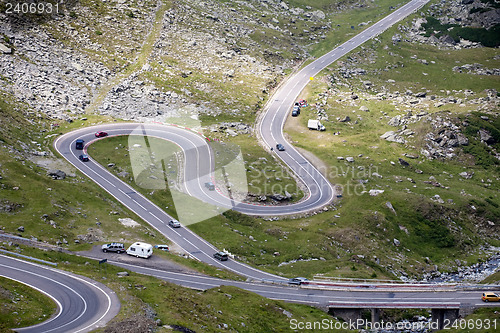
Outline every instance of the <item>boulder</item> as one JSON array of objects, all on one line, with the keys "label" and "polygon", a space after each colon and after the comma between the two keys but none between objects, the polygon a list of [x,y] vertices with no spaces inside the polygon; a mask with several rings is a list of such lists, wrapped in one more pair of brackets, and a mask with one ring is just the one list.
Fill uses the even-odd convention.
[{"label": "boulder", "polygon": [[317,11],[310,12],[312,18],[319,20],[323,20],[327,17],[326,16],[324,12],[320,10],[315,10]]},{"label": "boulder", "polygon": [[404,138],[397,134],[393,131],[389,131],[385,133],[379,138],[381,138],[391,142],[401,143],[403,144],[406,142]]},{"label": "boulder", "polygon": [[386,207],[389,208],[397,217],[397,214],[392,204],[390,203],[392,202],[386,202]]},{"label": "boulder", "polygon": [[444,200],[440,197],[441,196],[437,194],[435,195],[432,197],[431,196],[431,200],[432,200],[438,203],[443,204],[444,202]]},{"label": "boulder", "polygon": [[394,117],[389,120],[388,125],[396,127],[400,125],[401,125],[402,121],[401,123],[401,115],[400,117],[399,115]]},{"label": "boulder", "polygon": [[410,164],[406,161],[400,158],[398,160],[401,165],[404,166],[409,166]]},{"label": "boulder", "polygon": [[480,138],[481,141],[487,143],[487,144],[491,144],[495,143],[495,140],[488,131],[484,129],[480,129],[478,132],[478,134]]},{"label": "boulder", "polygon": [[56,169],[50,169],[52,170],[48,170],[47,174],[53,178],[54,179],[65,179],[66,175],[66,173],[60,170]]},{"label": "boulder", "polygon": [[4,54],[10,54],[12,53],[12,49],[8,47],[1,43],[0,44],[0,52]]},{"label": "boulder", "polygon": [[277,201],[283,201],[288,199],[287,197],[280,194],[274,194],[269,197]]},{"label": "boulder", "polygon": [[473,177],[474,173],[475,172],[464,172],[466,171],[459,173],[460,176],[466,179],[471,179]]},{"label": "boulder", "polygon": [[440,37],[439,40],[441,43],[455,45],[456,43],[454,39],[449,35],[444,35]]},{"label": "boulder", "polygon": [[385,191],[383,190],[371,189],[373,190],[369,190],[369,195],[372,196],[377,196]]}]

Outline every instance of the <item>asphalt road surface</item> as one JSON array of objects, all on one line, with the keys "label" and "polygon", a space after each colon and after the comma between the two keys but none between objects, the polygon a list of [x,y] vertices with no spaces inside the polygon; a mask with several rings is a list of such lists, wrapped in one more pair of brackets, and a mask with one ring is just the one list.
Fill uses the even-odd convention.
[{"label": "asphalt road surface", "polygon": [[70,332],[77,333],[89,332],[105,325],[119,312],[120,303],[115,293],[103,285],[95,281],[60,270],[16,259],[8,256],[0,255],[0,276],[17,281],[40,291],[49,296],[57,305],[57,313],[46,321],[37,325],[18,329],[15,331],[22,332],[38,333],[45,332]]},{"label": "asphalt road surface", "polygon": [[186,228],[169,228],[168,222],[172,217],[90,158],[89,162],[82,162],[77,158],[83,151],[75,149],[75,140],[85,139],[86,149],[95,138],[94,134],[99,131],[104,131],[111,135],[140,135],[145,134],[171,141],[178,145],[184,154],[184,178],[183,191],[205,202],[219,206],[224,209],[231,208],[246,214],[276,216],[308,211],[330,203],[334,195],[333,187],[315,167],[288,143],[283,139],[283,125],[292,104],[309,79],[331,63],[368,40],[372,38],[425,4],[427,0],[414,0],[403,6],[350,40],[310,64],[293,76],[280,88],[259,124],[260,134],[267,145],[272,148],[277,142],[283,143],[287,149],[282,152],[275,152],[297,175],[308,186],[309,194],[306,199],[294,204],[282,206],[261,206],[237,202],[217,191],[210,191],[203,185],[212,179],[215,165],[214,156],[205,138],[194,132],[183,128],[156,124],[133,124],[127,123],[102,125],[80,129],[64,134],[55,141],[55,149],[73,165],[136,214],[182,248],[193,257],[210,264],[225,268],[248,278],[266,280],[283,280],[283,278],[254,268],[234,260],[223,262],[214,259],[213,254],[219,250]]},{"label": "asphalt road surface", "polygon": [[[183,191],[207,203],[216,205],[224,209],[233,209],[249,215],[287,215],[317,209],[330,203],[335,194],[333,187],[314,166],[283,138],[283,126],[291,107],[309,80],[330,64],[426,4],[428,0],[412,0],[362,32],[305,67],[285,82],[274,96],[258,125],[261,138],[267,147],[272,148],[278,143],[285,145],[285,151],[273,151],[302,181],[308,188],[308,196],[298,203],[282,206],[259,206],[238,202],[218,191],[209,191],[203,184],[213,179],[214,157],[204,138],[186,129],[152,124],[116,124],[85,128],[68,133],[58,138],[55,143],[56,150],[72,164],[123,204],[194,257],[204,262],[224,268],[252,279],[283,282],[283,278],[259,270],[234,260],[223,262],[217,261],[212,256],[218,249],[184,227],[176,229],[170,228],[167,224],[171,217],[132,188],[114,176],[103,167],[93,161],[83,162],[78,159],[81,151],[75,149],[75,139],[84,139],[88,145],[94,138],[94,133],[101,130],[113,135],[135,134],[138,128],[151,135],[175,142],[183,151],[185,158],[185,167]],[[18,280],[32,286],[39,286],[59,302],[59,314],[54,318],[27,331],[39,332],[64,327],[63,331],[82,332],[103,321],[102,314],[111,315],[110,294],[96,292],[87,282],[62,272],[0,256],[3,276]],[[157,271],[138,267],[126,266],[132,270],[159,277],[175,283],[200,289],[204,289],[222,284],[236,285],[270,298],[314,304],[323,304],[337,300],[363,300],[367,298],[391,302],[411,301],[422,302],[446,302],[455,301],[465,305],[483,305],[477,291],[417,292],[362,292],[349,287],[347,291],[339,292],[286,287],[272,284],[252,284]],[[86,305],[99,303],[99,309]],[[78,291],[85,287],[93,291]]]},{"label": "asphalt road surface", "polygon": [[397,303],[417,303],[421,304],[432,303],[459,303],[463,307],[500,306],[500,304],[485,303],[481,301],[482,290],[473,288],[469,289],[460,287],[441,285],[413,285],[409,288],[403,288],[397,285],[388,285],[384,287],[375,284],[370,287],[366,285],[358,285],[354,283],[339,283],[335,290],[326,290],[303,288],[296,286],[289,286],[285,283],[253,283],[219,279],[213,277],[175,272],[169,272],[151,267],[141,266],[124,262],[118,259],[108,261],[108,263],[142,274],[153,276],[172,283],[195,289],[204,290],[224,285],[235,286],[258,294],[268,298],[323,307],[332,302],[358,302],[363,301],[378,302],[386,304]]}]

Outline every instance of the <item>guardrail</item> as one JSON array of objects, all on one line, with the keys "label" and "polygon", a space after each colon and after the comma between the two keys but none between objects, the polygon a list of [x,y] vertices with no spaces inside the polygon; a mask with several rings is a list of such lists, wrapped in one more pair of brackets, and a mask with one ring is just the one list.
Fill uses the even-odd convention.
[{"label": "guardrail", "polygon": [[363,302],[355,302],[335,301],[331,301],[328,303],[328,307],[333,308],[354,308],[358,309],[375,308],[382,309],[380,308],[385,308],[424,309],[460,309],[460,302],[421,302],[417,301],[413,302],[369,302],[371,301]]},{"label": "guardrail", "polygon": [[[404,281],[398,280],[376,279],[370,279],[352,278],[330,277],[319,275],[314,275],[312,280],[319,282],[359,282],[369,284],[426,284],[448,284],[446,283],[434,283],[423,281]],[[453,283],[448,283],[451,284]]]},{"label": "guardrail", "polygon": [[57,263],[54,263],[40,259],[32,257],[19,254],[18,253],[0,249],[0,252],[13,255],[27,259],[39,262],[57,267]]},{"label": "guardrail", "polygon": [[312,289],[317,289],[332,290],[345,289],[347,288],[355,291],[358,290],[396,290],[404,291],[427,290],[435,291],[455,289],[459,286],[456,284],[440,284],[418,283],[399,283],[395,284],[387,283],[366,283],[368,282],[360,283],[356,283],[356,281],[331,282],[315,281],[306,281],[301,284],[301,288]]}]

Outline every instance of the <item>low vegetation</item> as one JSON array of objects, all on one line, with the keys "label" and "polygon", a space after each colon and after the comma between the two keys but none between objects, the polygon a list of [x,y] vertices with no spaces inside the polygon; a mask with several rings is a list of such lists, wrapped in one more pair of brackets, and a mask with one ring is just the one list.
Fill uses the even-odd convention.
[{"label": "low vegetation", "polygon": [[436,35],[434,36],[439,37],[444,35],[448,35],[452,37],[456,43],[461,39],[465,39],[474,42],[478,42],[485,46],[494,48],[500,46],[500,23],[489,29],[482,28],[462,27],[456,24],[441,24],[439,20],[433,17],[426,17],[427,23],[422,24],[426,31],[426,36]]},{"label": "low vegetation", "polygon": [[[121,302],[121,312],[104,328],[96,331],[101,332],[136,330],[145,331],[155,328],[157,332],[169,332],[173,330],[187,330],[209,332],[220,332],[221,330],[232,329],[242,332],[277,332],[289,330],[291,318],[301,321],[319,321],[331,318],[328,314],[318,309],[305,305],[292,304],[268,299],[238,288],[227,286],[216,287],[205,291],[200,291],[182,287],[151,277],[129,272],[129,276],[119,278],[116,274],[125,270],[108,264],[104,269],[97,261],[53,251],[44,251],[43,259],[60,264],[58,268],[70,271],[104,283],[116,292]],[[8,247],[6,249],[41,256],[40,251],[22,246]],[[8,317],[1,316],[0,327],[19,327],[17,322],[2,321]],[[2,280],[3,288],[13,291],[10,280]],[[18,302],[12,311],[24,311]],[[31,302],[26,302],[31,309],[38,304]],[[35,317],[43,315],[38,312],[34,312]],[[15,289],[16,296],[21,290]]]},{"label": "low vegetation", "polygon": [[8,328],[31,326],[47,320],[54,314],[57,309],[56,304],[47,296],[25,285],[6,278],[0,277],[0,332],[9,332]]}]

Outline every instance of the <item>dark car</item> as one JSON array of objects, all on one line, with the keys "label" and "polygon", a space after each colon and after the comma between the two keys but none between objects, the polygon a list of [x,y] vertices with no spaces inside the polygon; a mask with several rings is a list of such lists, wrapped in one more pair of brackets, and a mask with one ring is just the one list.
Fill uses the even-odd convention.
[{"label": "dark car", "polygon": [[206,181],[205,186],[209,191],[214,191],[215,189],[215,185],[211,182],[207,182]]},{"label": "dark car", "polygon": [[300,285],[305,282],[308,281],[307,278],[303,277],[297,277],[289,279],[288,284],[299,285]]},{"label": "dark car", "polygon": [[109,134],[106,132],[100,131],[95,133],[95,137],[105,137]]},{"label": "dark car", "polygon": [[213,255],[215,259],[217,259],[221,261],[227,261],[228,259],[228,255],[226,253],[222,252],[218,252]]},{"label": "dark car", "polygon": [[285,151],[285,147],[281,144],[277,144],[276,147],[277,150],[280,151]]},{"label": "dark car", "polygon": [[174,227],[172,228],[177,228],[181,227],[181,226],[180,222],[174,219],[172,220],[171,220],[168,222],[169,226]]},{"label": "dark car", "polygon": [[115,242],[113,243],[105,244],[101,247],[103,252],[112,252],[121,253],[125,252],[124,244],[122,243],[115,243]]},{"label": "dark car", "polygon": [[84,140],[82,139],[77,139],[75,144],[75,148],[78,150],[83,150],[84,146]]},{"label": "dark car", "polygon": [[84,162],[90,161],[89,160],[89,159],[88,155],[84,154],[83,154],[79,156],[79,159]]}]

